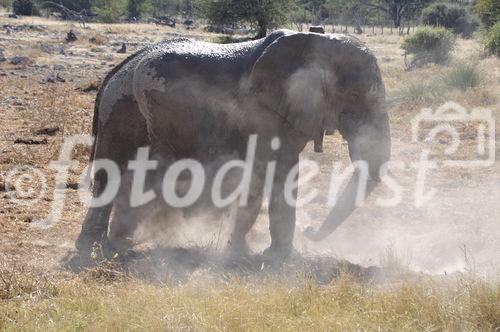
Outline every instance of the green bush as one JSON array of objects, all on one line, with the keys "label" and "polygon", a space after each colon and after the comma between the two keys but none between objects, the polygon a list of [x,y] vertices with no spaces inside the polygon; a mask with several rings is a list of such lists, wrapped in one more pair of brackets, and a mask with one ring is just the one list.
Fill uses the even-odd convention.
[{"label": "green bush", "polygon": [[96,15],[97,21],[105,23],[114,23],[118,22],[121,17],[125,14],[126,10],[127,4],[125,0],[93,0],[92,10]]},{"label": "green bush", "polygon": [[32,0],[13,0],[12,5],[13,13],[17,15],[21,15],[28,16],[35,15],[38,13]]},{"label": "green bush", "polygon": [[143,17],[144,15],[152,12],[152,5],[150,1],[148,0],[128,0],[127,5],[127,10],[129,19],[130,18],[138,18],[136,19]]},{"label": "green bush", "polygon": [[466,9],[457,5],[453,5],[442,3],[434,3],[422,11],[422,23],[426,25],[435,26],[439,26],[451,29],[454,33],[462,35],[464,37],[470,37],[479,24],[469,14]]},{"label": "green bush", "polygon": [[483,40],[483,43],[486,51],[490,54],[496,55],[496,56],[500,57],[500,22],[497,22],[490,30],[486,35]]},{"label": "green bush", "polygon": [[412,35],[406,38],[400,47],[405,51],[405,55],[414,55],[414,60],[410,63],[410,67],[419,66],[429,62],[440,64],[448,60],[449,56],[455,45],[455,38],[452,32],[442,27],[435,27],[425,26],[420,28]]},{"label": "green bush", "polygon": [[475,0],[474,5],[474,10],[479,16],[486,27],[489,28],[496,24],[496,23],[500,21],[500,0]]}]

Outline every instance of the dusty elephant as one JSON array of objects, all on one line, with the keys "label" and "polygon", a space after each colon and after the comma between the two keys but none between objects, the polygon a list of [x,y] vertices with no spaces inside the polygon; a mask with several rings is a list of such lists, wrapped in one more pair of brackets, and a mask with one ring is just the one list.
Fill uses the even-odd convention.
[{"label": "dusty elephant", "polygon": [[[358,41],[343,35],[323,35],[312,33],[299,33],[284,30],[274,32],[264,39],[236,44],[220,45],[185,39],[170,40],[146,48],[133,55],[116,67],[106,78],[97,96],[94,116],[93,133],[96,138],[92,159],[110,159],[118,164],[122,173],[126,171],[128,161],[134,159],[139,147],[151,146],[151,153],[163,156],[172,156],[177,159],[190,158],[205,164],[223,154],[245,157],[250,135],[258,135],[248,204],[238,207],[235,227],[231,235],[230,248],[236,251],[245,250],[245,238],[255,221],[262,202],[264,178],[268,161],[277,161],[269,207],[270,230],[272,243],[267,253],[282,260],[291,252],[295,226],[295,207],[286,203],[284,186],[287,174],[298,162],[300,153],[308,142],[314,140],[317,146],[324,132],[331,134],[337,129],[348,143],[351,160],[365,160],[369,166],[369,188],[373,188],[379,177],[379,169],[390,158],[390,138],[388,118],[385,108],[385,91],[375,56]],[[95,241],[112,248],[108,237],[108,223],[114,202],[101,207],[89,208],[76,245],[82,255],[88,252]],[[334,208],[318,231],[308,230],[305,235],[314,240],[320,240],[329,234],[355,210],[355,194],[360,176],[355,172]],[[94,175],[93,196],[98,197],[107,185],[107,173],[99,171]],[[272,140],[277,137],[281,140],[279,146]]]}]

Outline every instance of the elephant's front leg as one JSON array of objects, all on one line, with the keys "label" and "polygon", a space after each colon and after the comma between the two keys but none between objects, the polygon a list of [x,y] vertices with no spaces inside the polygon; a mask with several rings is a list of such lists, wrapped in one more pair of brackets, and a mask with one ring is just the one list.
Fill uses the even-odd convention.
[{"label": "elephant's front leg", "polygon": [[251,182],[248,198],[248,202],[243,206],[238,206],[235,218],[235,223],[233,231],[230,238],[229,245],[230,254],[235,257],[248,255],[248,249],[246,240],[246,236],[256,221],[262,205],[263,193],[263,185],[258,175],[257,177],[254,170],[254,175]]},{"label": "elephant's front leg", "polygon": [[[297,189],[288,189],[286,184],[288,175],[293,168],[298,165],[299,157],[297,152],[291,152],[281,156],[277,163],[276,171],[271,194],[269,200],[269,215],[270,223],[271,245],[264,254],[274,259],[283,260],[289,256],[293,249],[293,243],[296,219],[296,208],[295,203],[297,195]],[[287,202],[285,195],[287,190],[291,191],[288,195],[292,202]],[[296,175],[295,182],[298,177],[298,170]]]}]

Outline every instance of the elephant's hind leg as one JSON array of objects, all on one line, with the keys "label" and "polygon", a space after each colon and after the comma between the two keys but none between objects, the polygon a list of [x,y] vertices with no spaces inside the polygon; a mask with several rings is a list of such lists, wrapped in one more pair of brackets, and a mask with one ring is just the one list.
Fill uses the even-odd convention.
[{"label": "elephant's hind leg", "polygon": [[[131,200],[131,196],[133,176],[133,172],[126,172],[122,178],[121,188],[113,208],[113,212],[109,228],[109,239],[116,250],[123,252],[131,249],[134,245],[134,238],[135,232],[143,221],[151,219],[160,209],[160,204],[161,198],[157,197],[151,201],[143,205],[133,206]],[[145,186],[145,190],[154,189],[150,179]]]},{"label": "elephant's hind leg", "polygon": [[[103,125],[100,124],[96,139],[95,151],[94,156],[95,161],[102,160],[106,160],[114,162],[118,167],[120,174],[109,175],[102,169],[97,171],[94,177],[94,183],[92,195],[94,198],[99,197],[105,190],[111,175],[121,182],[122,174],[126,171],[129,161],[134,159],[137,152],[138,147],[143,146],[148,144],[146,127],[144,119],[140,113],[136,103],[128,97],[119,101],[113,106],[113,110],[108,121]],[[113,251],[107,237],[109,219],[116,198],[115,196],[111,202],[103,206],[89,208],[82,226],[82,229],[76,243],[76,247],[83,256],[89,255],[95,243],[100,243],[105,250]]]},{"label": "elephant's hind leg", "polygon": [[[99,207],[90,207],[88,210],[84,220],[80,234],[76,242],[76,247],[82,256],[89,258],[95,244],[100,244],[105,247],[107,244],[107,224],[112,208],[112,203]],[[92,196],[95,197],[99,197],[105,189],[107,182],[107,176],[103,172],[99,172],[95,175],[94,180]]]}]

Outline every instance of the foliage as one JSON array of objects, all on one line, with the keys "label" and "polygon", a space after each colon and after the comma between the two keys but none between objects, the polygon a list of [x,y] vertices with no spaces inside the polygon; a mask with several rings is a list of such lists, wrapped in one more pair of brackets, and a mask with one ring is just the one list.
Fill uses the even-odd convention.
[{"label": "foliage", "polygon": [[185,2],[185,0],[148,0],[151,5],[151,9],[153,17],[156,17],[164,15],[176,15],[181,13],[183,9],[182,2]]},{"label": "foliage", "polygon": [[500,0],[476,0],[474,4],[474,10],[480,17],[482,21],[488,29],[495,24],[500,21]]},{"label": "foliage", "polygon": [[0,7],[2,7],[8,9],[6,8],[11,8],[12,4],[12,0],[0,0]]},{"label": "foliage", "polygon": [[316,22],[316,15],[308,9],[304,7],[299,6],[294,10],[292,12],[290,18],[291,21],[295,26],[298,31],[302,32],[304,28],[303,26],[306,24],[310,24]]},{"label": "foliage", "polygon": [[33,1],[31,0],[14,0],[12,3],[13,14],[20,15],[28,16],[35,15],[37,14],[37,10]]},{"label": "foliage", "polygon": [[436,63],[444,63],[449,57],[450,52],[452,51],[455,45],[455,36],[448,30],[441,27],[435,27],[425,26],[418,29],[415,33],[404,40],[401,47],[405,52],[407,54],[411,54],[415,56],[412,65],[420,65],[431,62]]},{"label": "foliage", "polygon": [[248,23],[254,26],[258,27],[258,33],[256,38],[264,37],[267,33],[268,29],[277,27],[285,23],[288,19],[290,12],[294,5],[294,1],[290,0],[210,0],[201,6],[204,16],[209,20],[211,24],[220,25],[233,25],[237,23]]},{"label": "foliage", "polygon": [[207,18],[211,24],[218,25],[234,25],[239,18],[238,10],[232,6],[233,0],[213,0],[215,1],[200,2],[199,10],[201,15]]},{"label": "foliage", "polygon": [[105,23],[115,23],[125,14],[127,5],[125,0],[94,0],[91,9],[96,15],[98,21]]},{"label": "foliage", "polygon": [[409,19],[414,18],[421,9],[431,2],[431,0],[361,0],[365,6],[369,8],[374,9],[390,17],[395,27],[400,27],[402,23],[403,18]]},{"label": "foliage", "polygon": [[127,9],[128,17],[131,18],[139,18],[143,16],[144,14],[149,13],[152,11],[152,6],[149,0],[128,0],[127,5]]},{"label": "foliage", "polygon": [[328,0],[326,5],[330,11],[338,13],[341,21],[345,23],[349,22],[355,26],[358,33],[361,33],[361,25],[365,23],[365,20],[368,14],[369,10],[364,4],[361,0]]},{"label": "foliage", "polygon": [[426,25],[441,26],[453,30],[454,33],[462,35],[464,37],[470,37],[478,25],[470,16],[465,8],[457,5],[453,5],[442,3],[434,3],[422,11],[422,23]]},{"label": "foliage", "polygon": [[[78,12],[84,9],[89,10],[90,10],[92,0],[50,0],[56,3],[60,4],[71,10],[78,11]],[[49,7],[53,10],[57,10],[57,8],[55,7]],[[44,0],[38,0],[43,4]],[[43,6],[46,7],[48,6]]]},{"label": "foliage", "polygon": [[500,58],[500,22],[497,22],[490,30],[486,35],[483,40],[483,43],[486,51],[491,54],[495,55]]},{"label": "foliage", "polygon": [[330,12],[327,6],[329,0],[298,0],[297,3],[297,10],[295,9],[293,14],[295,17],[297,11],[302,12],[302,13],[307,12],[311,17],[310,22],[314,24],[319,24],[330,17]]}]

